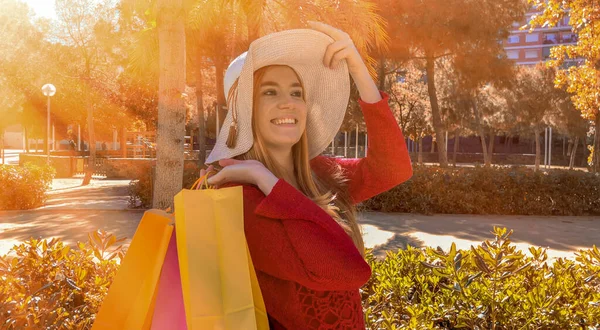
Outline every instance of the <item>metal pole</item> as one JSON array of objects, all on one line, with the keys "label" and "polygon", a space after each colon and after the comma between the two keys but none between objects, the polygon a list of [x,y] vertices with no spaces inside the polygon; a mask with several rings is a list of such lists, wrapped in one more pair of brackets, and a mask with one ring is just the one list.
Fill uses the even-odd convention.
[{"label": "metal pole", "polygon": [[335,135],[332,141],[332,154],[335,158]]},{"label": "metal pole", "polygon": [[216,117],[216,137],[218,137],[219,133],[219,114],[218,103],[215,107]]},{"label": "metal pole", "polygon": [[46,144],[47,150],[47,162],[49,165],[50,161],[50,144],[49,146],[50,140],[50,96],[48,96],[47,99],[47,146]]},{"label": "metal pole", "polygon": [[348,141],[347,137],[348,137],[347,131],[345,132],[344,133],[344,158],[347,158],[347,153]]},{"label": "metal pole", "polygon": [[546,126],[544,133],[544,165],[546,169],[547,167],[547,137],[548,129]]},{"label": "metal pole", "polygon": [[79,123],[78,126],[78,141],[77,143],[78,151],[81,151],[81,127]]},{"label": "metal pole", "polygon": [[552,127],[550,127],[549,130],[549,152],[548,161],[549,167],[551,167],[551,163],[552,149]]},{"label": "metal pole", "polygon": [[358,124],[356,124],[356,128],[355,145],[355,158],[359,158],[358,155],[358,139],[359,129]]},{"label": "metal pole", "polygon": [[367,157],[367,133],[365,133],[365,150],[364,157]]},{"label": "metal pole", "polygon": [[56,125],[52,124],[52,150],[55,151],[56,149],[55,132],[55,126]]},{"label": "metal pole", "polygon": [[113,129],[113,150],[117,150],[117,130],[115,129]]}]

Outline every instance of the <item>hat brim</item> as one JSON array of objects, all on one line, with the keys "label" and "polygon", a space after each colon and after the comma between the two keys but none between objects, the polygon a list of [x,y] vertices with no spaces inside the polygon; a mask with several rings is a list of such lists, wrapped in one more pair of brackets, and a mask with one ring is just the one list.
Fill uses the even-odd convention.
[{"label": "hat brim", "polygon": [[307,121],[306,128],[310,160],[323,152],[334,138],[342,124],[348,104],[350,92],[350,80],[347,64],[344,59],[334,70],[324,66],[323,59],[327,48],[334,40],[326,34],[314,30],[304,29],[298,29],[273,33],[256,40],[251,44],[238,80],[236,109],[238,121],[238,134],[235,148],[229,148],[226,144],[232,119],[232,110],[228,112],[214,147],[205,163],[210,164],[222,159],[235,157],[249,151],[253,145],[252,122],[253,87],[253,75],[255,71],[266,66],[275,65],[283,65],[291,67],[299,76],[303,84],[307,108]]}]

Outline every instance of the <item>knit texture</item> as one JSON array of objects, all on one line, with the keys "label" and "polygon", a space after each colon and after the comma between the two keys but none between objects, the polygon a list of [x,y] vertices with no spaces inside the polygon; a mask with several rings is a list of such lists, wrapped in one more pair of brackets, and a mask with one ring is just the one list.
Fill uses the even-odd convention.
[{"label": "knit texture", "polygon": [[[334,219],[311,200],[281,178],[266,197],[256,186],[244,185],[244,215],[246,239],[273,329],[365,329],[364,319],[359,290],[370,278],[371,270],[350,238]],[[311,161],[311,166],[317,175],[337,165],[341,166],[349,179],[347,186],[353,202],[358,203],[390,189],[411,178],[412,168],[403,135],[388,105],[388,96],[381,92],[383,99],[377,103],[369,104],[359,101],[365,118],[368,135],[368,157],[360,159],[338,159],[319,156]]]}]

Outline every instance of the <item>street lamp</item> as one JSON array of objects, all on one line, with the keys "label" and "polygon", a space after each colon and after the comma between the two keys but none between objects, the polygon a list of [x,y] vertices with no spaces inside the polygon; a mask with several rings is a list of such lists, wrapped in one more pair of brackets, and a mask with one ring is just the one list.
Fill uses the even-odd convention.
[{"label": "street lamp", "polygon": [[50,84],[46,84],[42,87],[42,91],[45,96],[47,96],[47,162],[49,165],[50,161],[50,135],[49,137],[50,131],[50,97],[54,96],[56,92],[56,89],[54,85]]}]

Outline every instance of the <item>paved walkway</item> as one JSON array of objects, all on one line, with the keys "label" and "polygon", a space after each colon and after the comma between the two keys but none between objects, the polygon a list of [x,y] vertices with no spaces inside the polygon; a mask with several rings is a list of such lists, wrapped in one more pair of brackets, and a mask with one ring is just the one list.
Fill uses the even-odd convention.
[{"label": "paved walkway", "polygon": [[[455,215],[435,215],[431,216],[395,213],[365,212],[360,215],[360,221],[363,227],[366,247],[374,248],[376,254],[382,256],[386,251],[405,247],[409,244],[413,246],[439,246],[447,250],[453,241],[460,248],[466,249],[494,236],[490,233],[494,225],[514,229],[513,241],[525,252],[530,245],[549,247],[549,258],[564,257],[572,258],[578,249],[588,248],[595,244],[600,246],[600,217],[557,217],[511,216]],[[130,242],[144,211],[128,209],[128,180],[93,180],[89,186],[81,187],[81,179],[58,179],[53,181],[52,191],[45,206],[36,210],[0,212],[0,255],[6,254],[12,246],[32,237],[45,238],[58,237],[70,244],[74,244],[78,241],[87,241],[87,233],[100,229],[113,233],[118,237],[127,237],[126,244]]]}]

